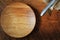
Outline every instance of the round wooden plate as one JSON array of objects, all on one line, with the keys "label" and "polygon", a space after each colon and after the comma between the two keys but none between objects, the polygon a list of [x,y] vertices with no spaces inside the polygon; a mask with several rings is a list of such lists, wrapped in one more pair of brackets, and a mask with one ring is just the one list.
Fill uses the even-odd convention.
[{"label": "round wooden plate", "polygon": [[36,20],[35,15],[32,9],[27,5],[23,3],[17,2],[16,3],[8,4],[10,5],[6,6],[4,10],[2,11],[1,16],[1,25],[5,33],[12,37],[19,38],[24,37],[31,33],[35,26]]}]

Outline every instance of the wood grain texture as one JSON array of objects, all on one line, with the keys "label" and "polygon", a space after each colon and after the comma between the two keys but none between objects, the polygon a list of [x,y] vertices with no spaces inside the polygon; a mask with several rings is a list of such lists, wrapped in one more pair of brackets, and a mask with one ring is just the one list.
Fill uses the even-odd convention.
[{"label": "wood grain texture", "polygon": [[35,14],[34,13],[32,9],[27,5],[23,3],[17,2],[15,3],[13,3],[9,5],[6,7],[5,8],[2,12],[1,15],[1,25],[4,31],[5,32],[12,37],[18,38],[23,37],[24,37],[29,34],[31,33],[35,26],[36,22]]},{"label": "wood grain texture", "polygon": [[[4,5],[4,2],[5,4],[11,3],[15,1],[23,2],[26,3],[31,6],[34,11],[36,15],[36,18],[37,18],[37,22],[36,22],[36,25],[32,33],[27,36],[23,38],[16,39],[16,38],[12,38],[10,37],[3,32],[2,28],[0,27],[0,34],[1,36],[0,36],[1,40],[60,40],[60,11],[58,11],[54,9],[51,14],[48,14],[48,12],[43,16],[41,18],[39,14],[40,14],[40,13],[45,7],[47,5],[42,2],[42,0],[32,0],[30,1],[29,0],[27,1],[27,0],[25,0],[23,1],[23,0],[14,0],[12,1],[12,0],[10,0],[10,1],[8,0],[8,2],[6,0],[2,0],[3,2],[2,4],[3,4],[3,6],[1,6],[2,10],[3,10],[6,5]],[[33,3],[35,3],[33,4]],[[36,5],[35,4],[36,4]],[[35,5],[35,6],[34,6]]]}]

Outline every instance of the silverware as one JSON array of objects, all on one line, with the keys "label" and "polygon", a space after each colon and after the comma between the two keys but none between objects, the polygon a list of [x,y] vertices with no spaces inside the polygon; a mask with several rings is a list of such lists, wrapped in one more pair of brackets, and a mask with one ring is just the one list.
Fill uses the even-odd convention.
[{"label": "silverware", "polygon": [[40,15],[41,16],[43,16],[49,8],[51,8],[54,4],[56,0],[51,0],[49,4],[48,4],[44,10],[43,9]]}]

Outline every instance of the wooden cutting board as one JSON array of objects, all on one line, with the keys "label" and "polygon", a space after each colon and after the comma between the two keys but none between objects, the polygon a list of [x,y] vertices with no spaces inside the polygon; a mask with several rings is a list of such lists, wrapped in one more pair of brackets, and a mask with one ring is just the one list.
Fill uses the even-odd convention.
[{"label": "wooden cutting board", "polygon": [[[42,1],[39,1],[38,2],[34,0],[29,2],[29,1],[28,2],[25,1],[25,3],[29,4],[32,8],[33,9],[36,15],[37,21],[35,28],[32,33],[25,37],[23,38],[19,38],[19,39],[16,38],[13,38],[7,35],[7,34],[5,34],[0,25],[0,40],[60,40],[60,11],[58,11],[54,9],[51,14],[48,14],[48,12],[44,16],[40,17],[40,15],[39,15],[41,11],[43,10],[43,8],[47,5],[42,2]],[[0,0],[0,4],[1,6],[0,6],[0,14],[1,14],[3,8],[4,9],[5,6],[6,6],[6,4],[8,4],[8,3],[12,3],[13,1],[11,0],[8,2],[8,0],[5,1],[5,0]],[[20,0],[17,0],[20,1]],[[35,5],[36,2],[36,5]],[[4,2],[2,3],[2,2]],[[30,2],[32,2],[30,3]],[[5,4],[5,3],[7,3]],[[15,0],[16,1],[16,0]],[[33,3],[33,4],[32,4]]]}]

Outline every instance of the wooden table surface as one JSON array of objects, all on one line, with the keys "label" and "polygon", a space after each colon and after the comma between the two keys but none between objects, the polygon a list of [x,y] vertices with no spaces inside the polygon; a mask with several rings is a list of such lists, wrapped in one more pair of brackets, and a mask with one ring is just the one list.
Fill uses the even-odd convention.
[{"label": "wooden table surface", "polygon": [[[49,15],[48,11],[44,16],[40,17],[40,15],[39,15],[42,10],[43,10],[46,5],[41,1],[40,2],[35,0],[32,0],[32,3],[30,0],[30,3],[26,2],[24,2],[30,5],[34,11],[36,15],[36,19],[37,17],[36,21],[37,19],[35,28],[32,32],[32,33],[27,36],[23,38],[13,38],[4,33],[3,29],[2,28],[0,24],[0,40],[60,40],[60,11],[58,11],[54,9]],[[1,13],[4,8],[6,5],[7,4],[9,3],[8,0],[4,1],[6,0],[0,0],[0,15],[1,17]],[[15,1],[16,1],[17,0],[15,0]],[[18,1],[19,1],[20,0],[18,0]],[[11,2],[10,1],[10,3],[11,3]],[[35,3],[37,4],[34,4]],[[39,5],[39,3],[40,3],[40,4]]]}]

